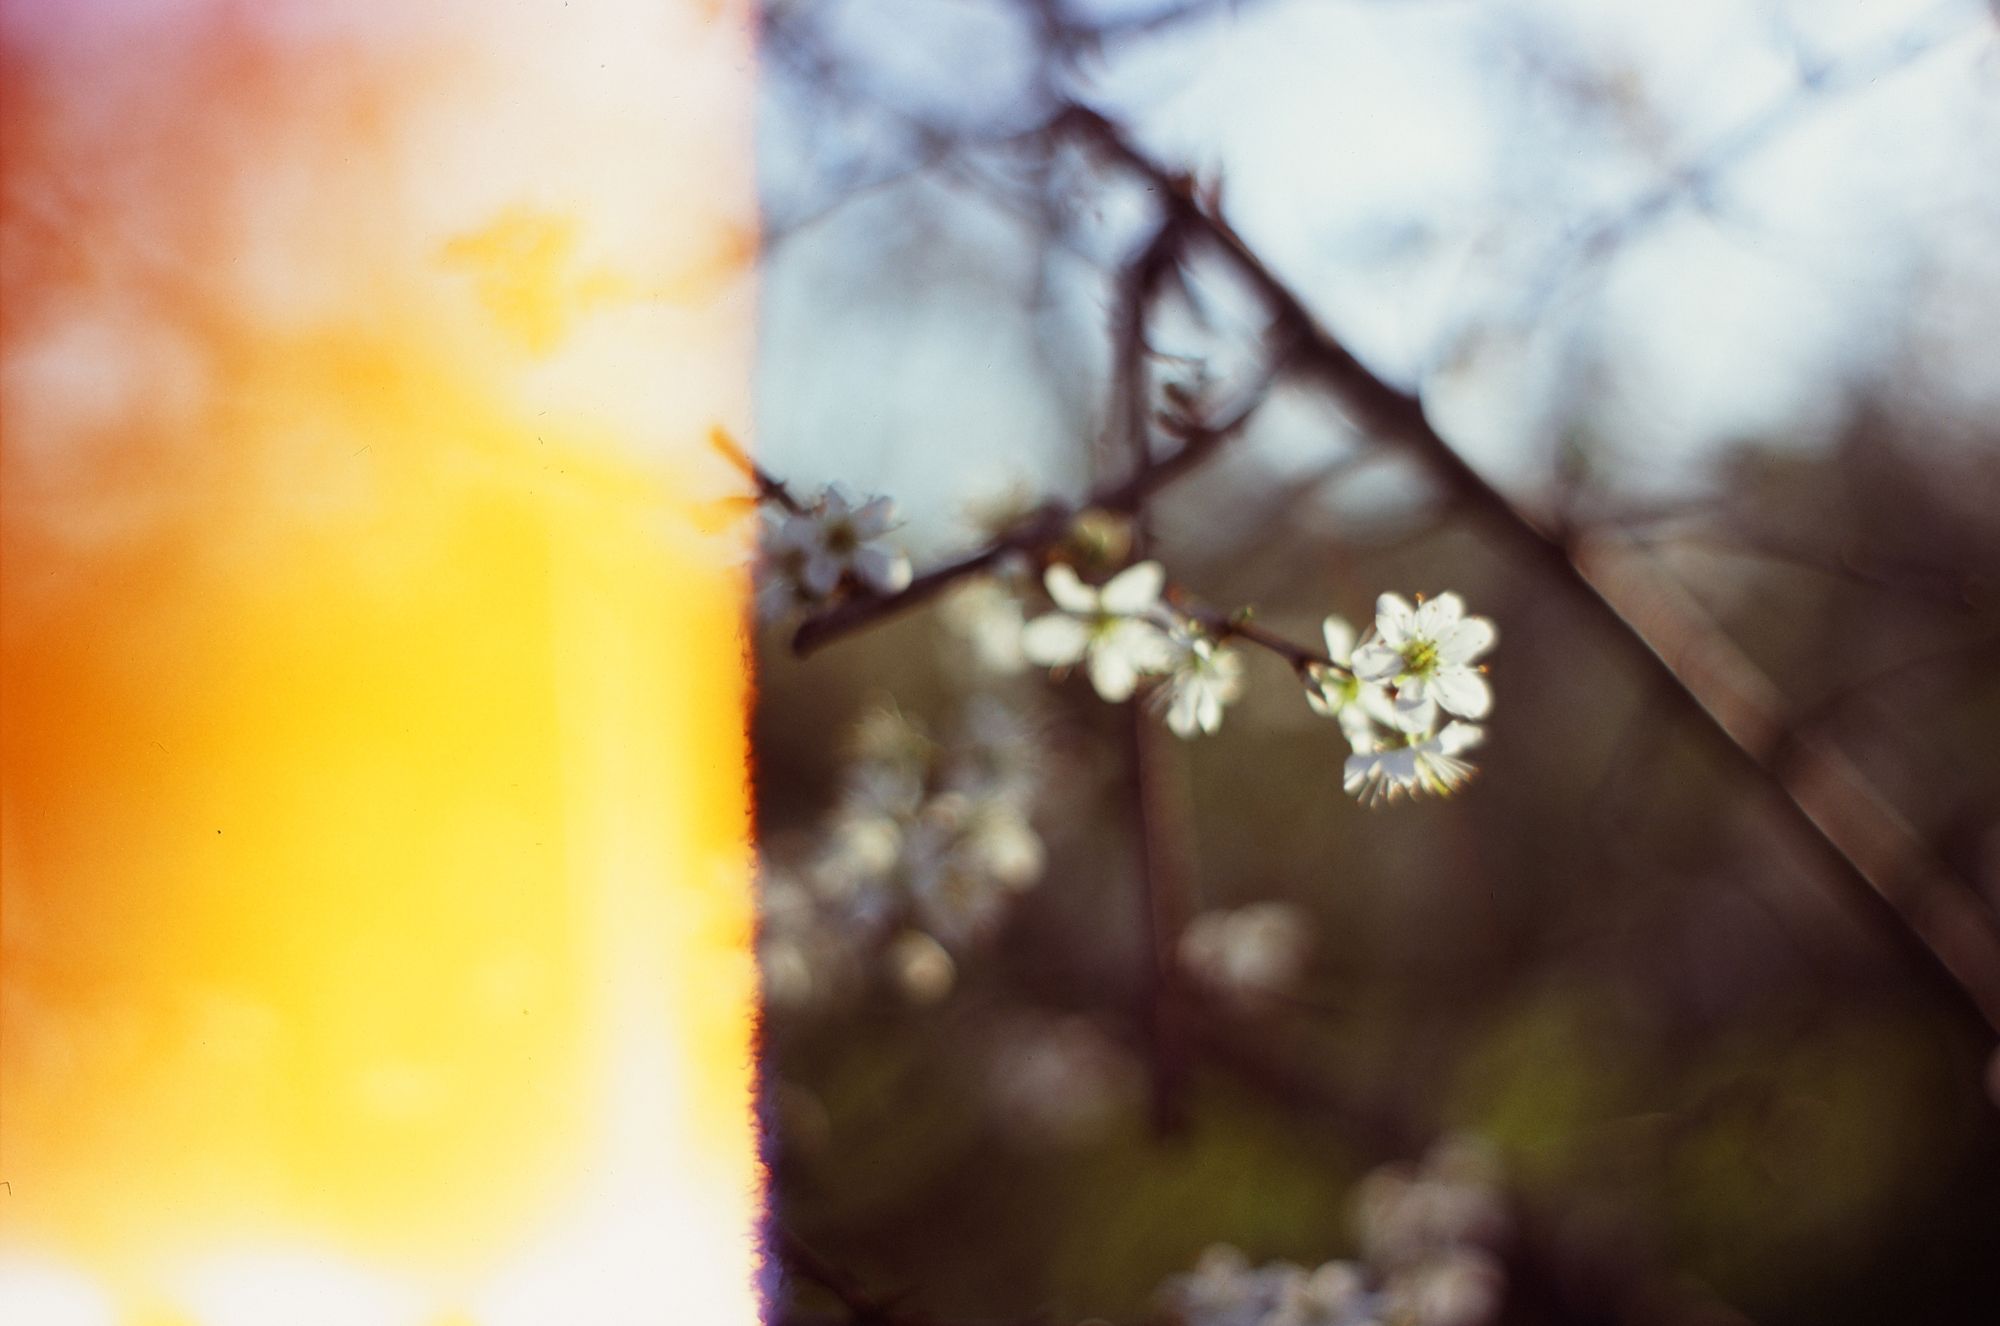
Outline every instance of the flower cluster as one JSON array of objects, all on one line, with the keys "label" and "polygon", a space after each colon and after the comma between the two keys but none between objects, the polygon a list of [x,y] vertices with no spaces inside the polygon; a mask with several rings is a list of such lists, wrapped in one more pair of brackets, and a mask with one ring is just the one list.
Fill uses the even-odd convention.
[{"label": "flower cluster", "polygon": [[[1352,751],[1342,777],[1345,789],[1366,803],[1427,794],[1448,795],[1470,778],[1473,767],[1461,757],[1483,739],[1482,720],[1491,710],[1492,692],[1477,662],[1498,640],[1491,620],[1467,615],[1458,595],[1447,593],[1413,604],[1397,594],[1381,595],[1375,621],[1365,637],[1338,615],[1323,623],[1326,655],[1299,663],[1310,707],[1336,720]],[[1089,585],[1066,563],[1049,566],[1043,580],[1054,610],[1018,625],[1020,658],[1059,671],[1082,666],[1100,698],[1119,703],[1150,682],[1150,699],[1183,738],[1219,730],[1224,710],[1243,693],[1243,662],[1225,640],[1245,631],[1236,621],[1218,629],[1164,602],[1165,576],[1159,562],[1146,561],[1125,568],[1100,587]],[[1017,623],[995,591],[976,601],[982,654],[1012,658],[1000,638]]]},{"label": "flower cluster", "polygon": [[1145,561],[1124,569],[1100,588],[1085,584],[1072,567],[1060,562],[1049,567],[1043,581],[1056,610],[1026,623],[1021,634],[1022,655],[1035,665],[1062,670],[1082,664],[1100,698],[1116,703],[1130,698],[1144,678],[1163,678],[1153,694],[1171,729],[1183,738],[1219,730],[1224,708],[1242,693],[1242,661],[1197,623],[1176,613],[1162,601],[1165,573],[1159,562]]},{"label": "flower cluster", "polygon": [[1031,724],[1022,714],[988,695],[970,704],[953,739],[939,743],[894,709],[875,709],[857,725],[841,792],[817,839],[818,850],[795,868],[766,865],[759,950],[769,997],[776,1003],[808,1003],[850,982],[864,952],[878,950],[898,984],[915,999],[938,998],[951,987],[954,966],[950,950],[972,941],[995,922],[1013,895],[1039,882],[1044,866],[1044,846],[1031,821],[1039,744]]},{"label": "flower cluster", "polygon": [[1344,789],[1367,803],[1425,794],[1448,795],[1462,785],[1474,771],[1460,756],[1483,741],[1483,729],[1467,719],[1482,719],[1491,711],[1492,692],[1476,662],[1498,639],[1491,620],[1467,615],[1460,597],[1448,592],[1414,606],[1398,594],[1381,595],[1373,630],[1358,643],[1353,625],[1334,615],[1322,624],[1328,659],[1308,665],[1308,702],[1316,711],[1336,719],[1352,750],[1344,769]]},{"label": "flower cluster", "polygon": [[1497,1318],[1504,1288],[1504,1271],[1495,1250],[1508,1231],[1505,1208],[1497,1192],[1494,1163],[1481,1147],[1462,1140],[1449,1140],[1433,1150],[1420,1167],[1391,1166],[1363,1180],[1358,1205],[1362,1260],[1331,1260],[1312,1270],[1285,1261],[1256,1266],[1234,1247],[1209,1248],[1191,1273],[1170,1278],[1161,1288],[1162,1300],[1180,1326],[1483,1326]]},{"label": "flower cluster", "polygon": [[881,496],[858,503],[839,487],[833,485],[809,503],[766,505],[757,578],[757,606],[760,619],[773,622],[826,606],[841,595],[858,590],[876,594],[896,593],[908,585],[912,572],[907,555],[883,541],[895,526],[893,501]]}]

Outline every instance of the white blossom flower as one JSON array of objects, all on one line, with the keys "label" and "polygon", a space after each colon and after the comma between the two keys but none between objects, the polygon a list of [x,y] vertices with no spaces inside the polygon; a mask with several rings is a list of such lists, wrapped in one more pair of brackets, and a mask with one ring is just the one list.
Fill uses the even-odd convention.
[{"label": "white blossom flower", "polygon": [[1242,662],[1237,653],[1184,626],[1177,627],[1171,636],[1179,656],[1158,696],[1166,708],[1168,727],[1182,738],[1219,731],[1225,706],[1235,701],[1242,692]]},{"label": "white blossom flower", "polygon": [[1424,732],[1435,726],[1438,709],[1469,719],[1483,718],[1491,709],[1491,690],[1473,661],[1492,648],[1498,634],[1490,619],[1465,616],[1463,601],[1454,593],[1444,593],[1415,607],[1397,594],[1380,596],[1374,634],[1352,652],[1353,673],[1363,681],[1394,684],[1397,722],[1405,731]]},{"label": "white blossom flower", "polygon": [[1308,669],[1311,683],[1306,692],[1307,703],[1316,713],[1336,719],[1354,752],[1363,753],[1375,749],[1377,725],[1394,728],[1397,722],[1392,699],[1385,687],[1354,675],[1352,659],[1357,635],[1354,627],[1340,615],[1328,615],[1322,628],[1328,658],[1335,667],[1313,664]]},{"label": "white blossom flower", "polygon": [[806,551],[806,560],[800,574],[801,585],[818,598],[830,596],[843,580],[851,576],[859,584],[876,593],[894,593],[907,586],[911,576],[910,562],[902,552],[879,542],[894,526],[894,501],[880,496],[857,505],[838,485],[827,489],[810,508],[785,520],[785,541]]},{"label": "white blossom flower", "polygon": [[810,522],[796,516],[785,516],[766,510],[756,577],[756,612],[760,621],[775,623],[815,608],[824,602],[826,592],[809,589],[807,575],[813,561],[816,543]]},{"label": "white blossom flower", "polygon": [[1036,665],[1057,669],[1085,663],[1094,687],[1102,699],[1116,703],[1130,698],[1141,676],[1165,672],[1174,665],[1174,651],[1168,636],[1157,621],[1165,574],[1158,562],[1147,561],[1128,567],[1099,589],[1086,585],[1067,564],[1049,566],[1043,581],[1058,610],[1028,622],[1021,637],[1024,653]]},{"label": "white blossom flower", "polygon": [[1358,750],[1346,760],[1343,788],[1368,805],[1405,795],[1451,795],[1473,775],[1473,766],[1457,756],[1480,743],[1484,735],[1482,727],[1455,721],[1436,733],[1405,733],[1392,737],[1367,751]]}]

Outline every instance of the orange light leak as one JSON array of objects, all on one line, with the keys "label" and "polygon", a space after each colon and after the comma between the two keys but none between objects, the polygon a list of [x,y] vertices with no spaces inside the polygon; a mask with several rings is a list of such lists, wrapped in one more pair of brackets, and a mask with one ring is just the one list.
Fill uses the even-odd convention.
[{"label": "orange light leak", "polygon": [[4,16],[4,546],[0,716],[0,1320],[25,1326],[745,1326],[757,1320],[759,1180],[751,1106],[754,1017],[740,535],[701,518],[735,481],[703,447],[709,428],[748,422],[753,292],[752,25],[737,0],[411,5],[393,0],[180,3],[14,0]]}]

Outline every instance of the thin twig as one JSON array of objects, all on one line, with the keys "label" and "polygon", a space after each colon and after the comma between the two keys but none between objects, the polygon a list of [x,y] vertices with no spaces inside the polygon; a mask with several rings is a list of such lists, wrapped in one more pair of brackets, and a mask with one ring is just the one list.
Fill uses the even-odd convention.
[{"label": "thin twig", "polygon": [[1052,502],[1039,507],[975,551],[916,576],[902,591],[888,596],[854,596],[801,623],[793,638],[792,651],[802,658],[846,636],[923,605],[963,579],[986,572],[1011,553],[1042,554],[1066,537],[1077,512],[1094,509],[1128,516],[1137,510],[1149,497],[1214,456],[1219,449],[1248,425],[1289,353],[1283,346],[1276,348],[1271,371],[1234,414],[1217,423],[1191,429],[1175,452],[1122,481],[1096,490],[1075,508]]},{"label": "thin twig", "polygon": [[807,508],[792,494],[787,485],[769,474],[721,427],[711,428],[709,436],[710,445],[746,475],[757,490],[759,499],[774,501],[789,513],[796,515],[804,514]]}]

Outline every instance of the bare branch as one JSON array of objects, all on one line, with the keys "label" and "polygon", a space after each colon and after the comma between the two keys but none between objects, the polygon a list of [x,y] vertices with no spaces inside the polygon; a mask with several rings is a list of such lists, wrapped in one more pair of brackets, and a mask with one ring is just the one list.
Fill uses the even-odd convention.
[{"label": "bare branch", "polygon": [[1828,742],[1784,743],[1766,681],[1717,632],[1683,616],[1670,624],[1649,611],[1669,589],[1625,560],[1613,571],[1601,556],[1580,557],[1541,529],[1472,468],[1429,423],[1421,399],[1375,375],[1332,335],[1227,224],[1204,209],[1185,178],[1153,162],[1104,116],[1077,105],[1059,122],[1149,183],[1172,211],[1215,243],[1297,335],[1295,357],[1367,430],[1410,451],[1451,499],[1477,514],[1510,547],[1543,571],[1589,618],[1608,628],[1619,649],[1686,718],[1698,724],[1740,771],[1764,783],[1826,854],[1850,903],[1923,948],[1963,1002],[1992,1030],[2000,1031],[2000,929],[1893,809]]}]

